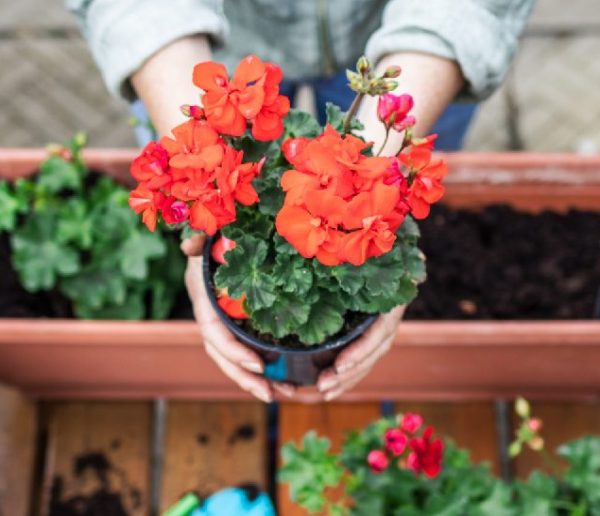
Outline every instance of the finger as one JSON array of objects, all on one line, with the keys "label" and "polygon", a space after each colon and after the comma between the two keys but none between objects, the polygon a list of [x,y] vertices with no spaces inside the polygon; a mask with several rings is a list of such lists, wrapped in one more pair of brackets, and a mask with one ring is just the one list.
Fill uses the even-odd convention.
[{"label": "finger", "polygon": [[337,398],[347,391],[354,387],[357,384],[364,379],[368,372],[368,370],[362,372],[354,377],[351,380],[335,389],[326,392],[323,396],[325,401],[331,401]]},{"label": "finger", "polygon": [[296,392],[296,387],[288,383],[276,382],[272,382],[272,387],[279,392],[285,396],[291,398],[295,396]]},{"label": "finger", "polygon": [[186,282],[193,308],[195,318],[199,325],[200,332],[206,342],[210,343],[229,361],[249,371],[256,373],[262,373],[264,369],[263,361],[259,355],[235,339],[231,332],[225,326],[213,308],[208,299],[204,286],[204,282],[199,275],[202,268],[202,258],[188,258],[188,270],[186,274]]},{"label": "finger", "polygon": [[394,340],[393,337],[389,337],[380,344],[380,345],[371,355],[351,369],[348,369],[342,373],[338,373],[334,368],[330,368],[322,372],[319,376],[317,387],[323,393],[340,388],[345,385],[351,383],[356,376],[363,375],[369,372],[372,367],[390,350]]},{"label": "finger", "polygon": [[211,344],[205,346],[207,353],[215,362],[225,374],[243,389],[266,403],[270,403],[273,397],[271,389],[268,382],[265,378],[255,375],[245,370],[224,358]]},{"label": "finger", "polygon": [[358,364],[366,359],[380,346],[381,342],[385,340],[391,335],[395,335],[397,326],[404,312],[404,306],[398,306],[389,313],[379,317],[379,318],[362,337],[342,351],[335,361],[334,367],[338,373],[342,373],[353,368]]},{"label": "finger", "polygon": [[204,233],[193,234],[190,238],[185,239],[181,244],[180,248],[183,253],[188,256],[197,256],[201,255],[203,250],[206,237]]}]

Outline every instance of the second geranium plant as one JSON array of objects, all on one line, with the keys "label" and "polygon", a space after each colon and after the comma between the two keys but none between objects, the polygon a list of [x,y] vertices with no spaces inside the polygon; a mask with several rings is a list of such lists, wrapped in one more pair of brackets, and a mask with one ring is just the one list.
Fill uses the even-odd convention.
[{"label": "second geranium plant", "polygon": [[[335,341],[340,347],[347,342],[339,336],[360,332],[379,314],[411,301],[425,276],[424,257],[417,247],[418,229],[413,220],[427,217],[430,205],[440,199],[444,191],[441,182],[447,171],[443,161],[431,159],[434,137],[412,138],[413,117],[409,115],[413,102],[409,95],[393,96],[400,70],[392,67],[377,77],[362,57],[356,71],[348,73],[351,88],[357,93],[357,100],[345,115],[336,105],[327,105],[328,122],[324,129],[307,113],[290,109],[289,100],[278,91],[283,74],[278,66],[250,55],[241,61],[231,79],[222,64],[203,61],[194,68],[193,81],[202,91],[201,106],[191,105],[181,107],[190,120],[174,128],[171,136],[148,144],[132,164],[131,172],[140,185],[131,193],[130,204],[152,231],[160,219],[174,227],[203,232],[212,237],[210,263],[206,263],[209,296],[215,297],[215,308],[247,343],[263,342],[263,349],[289,349],[302,354]],[[381,151],[360,136],[361,124],[353,117],[362,96],[379,95],[378,116],[387,131],[404,131],[403,145],[390,156],[379,156]],[[307,383],[286,371],[281,379]]]}]

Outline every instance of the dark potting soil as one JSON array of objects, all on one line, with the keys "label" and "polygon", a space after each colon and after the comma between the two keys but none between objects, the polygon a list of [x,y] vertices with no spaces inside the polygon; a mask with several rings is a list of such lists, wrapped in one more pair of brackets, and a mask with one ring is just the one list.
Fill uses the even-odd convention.
[{"label": "dark potting soil", "polygon": [[[422,235],[420,246],[426,255],[428,279],[420,288],[418,298],[408,307],[406,319],[591,319],[600,308],[600,213],[573,210],[565,214],[550,212],[533,215],[516,211],[504,206],[491,206],[480,212],[450,209],[442,205],[433,206],[431,217],[420,223]],[[71,317],[72,313],[67,300],[57,292],[30,294],[21,287],[10,262],[9,240],[6,234],[0,234],[0,317]],[[186,295],[183,291],[174,308],[172,317],[178,319],[192,318],[192,311]],[[361,316],[357,314],[347,321],[347,328],[353,327]]]},{"label": "dark potting soil", "polygon": [[422,235],[420,247],[427,257],[427,280],[420,288],[418,298],[407,308],[406,319],[587,319],[600,316],[600,213],[573,210],[565,214],[546,212],[535,215],[515,211],[506,206],[489,206],[481,212],[450,209],[442,205],[433,207],[430,217],[420,223]]}]

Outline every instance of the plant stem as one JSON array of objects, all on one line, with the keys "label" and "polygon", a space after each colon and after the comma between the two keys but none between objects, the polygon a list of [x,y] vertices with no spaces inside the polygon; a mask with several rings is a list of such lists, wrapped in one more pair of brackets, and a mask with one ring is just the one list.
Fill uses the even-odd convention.
[{"label": "plant stem", "polygon": [[377,152],[376,156],[380,156],[387,142],[389,137],[390,129],[388,126],[386,129],[386,133],[385,138],[378,152]]},{"label": "plant stem", "polygon": [[354,99],[349,109],[346,114],[344,121],[343,128],[343,133],[347,133],[350,127],[350,124],[355,115],[358,108],[365,94],[363,93],[358,93]]},{"label": "plant stem", "polygon": [[562,477],[562,472],[560,467],[557,461],[543,448],[540,453],[544,461],[558,478]]}]

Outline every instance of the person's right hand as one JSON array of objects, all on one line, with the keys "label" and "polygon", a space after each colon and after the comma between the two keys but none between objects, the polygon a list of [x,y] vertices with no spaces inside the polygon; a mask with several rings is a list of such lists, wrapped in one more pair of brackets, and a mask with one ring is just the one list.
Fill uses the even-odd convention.
[{"label": "person's right hand", "polygon": [[270,382],[262,376],[264,369],[264,363],[260,356],[248,347],[236,340],[234,336],[225,326],[213,308],[207,295],[202,274],[203,261],[202,254],[205,239],[204,235],[195,235],[181,243],[181,249],[188,257],[188,263],[185,276],[186,285],[207,354],[213,359],[223,372],[243,389],[264,402],[270,402],[273,398],[273,388],[289,398],[295,394],[295,388],[288,384],[276,382]]}]

